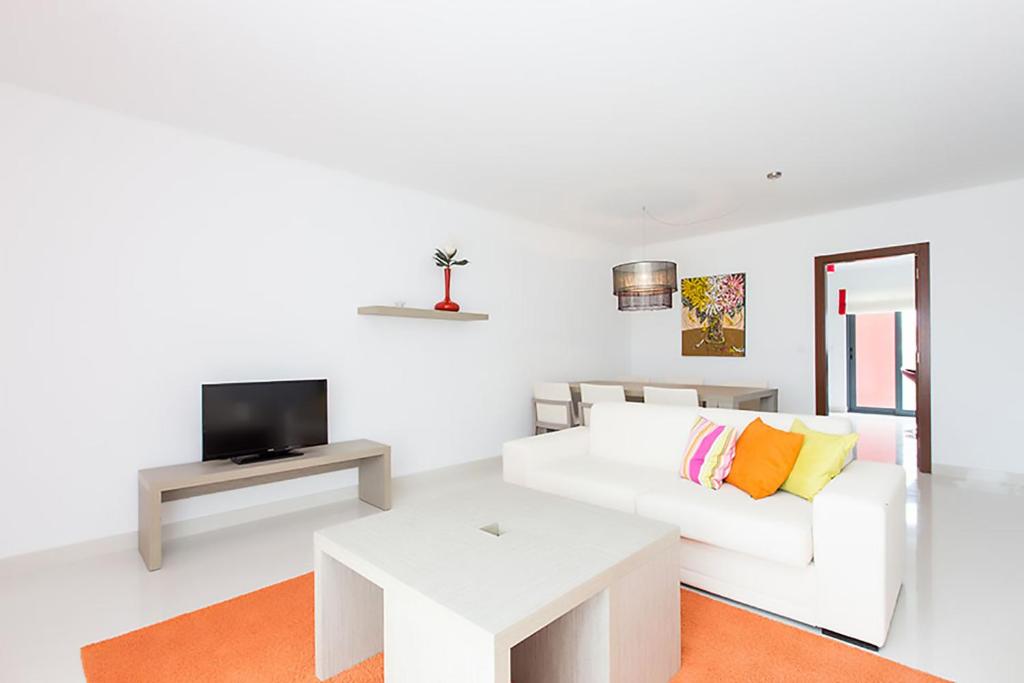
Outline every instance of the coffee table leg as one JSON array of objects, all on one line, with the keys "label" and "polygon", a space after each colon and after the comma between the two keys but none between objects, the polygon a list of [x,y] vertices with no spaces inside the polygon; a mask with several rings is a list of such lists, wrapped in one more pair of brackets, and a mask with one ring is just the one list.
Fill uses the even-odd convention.
[{"label": "coffee table leg", "polygon": [[512,651],[512,663],[516,683],[560,683],[567,681],[594,683],[609,683],[611,658],[610,644],[610,591],[606,589],[571,610],[515,646]]},{"label": "coffee table leg", "polygon": [[325,680],[379,653],[383,648],[383,594],[382,589],[348,568],[317,547],[315,551],[315,649],[317,678]]},{"label": "coffee table leg", "polygon": [[608,587],[611,631],[611,683],[663,683],[676,674],[680,667],[680,592],[678,562],[678,545],[673,543],[640,568]]},{"label": "coffee table leg", "polygon": [[497,646],[494,636],[473,625],[461,617],[411,591],[389,589],[384,598],[384,663],[386,683],[509,683],[511,674],[510,650]]},{"label": "coffee table leg", "polygon": [[582,681],[588,683],[665,683],[678,671],[680,663],[680,622],[677,547],[663,550],[659,555],[520,643],[511,652],[516,683],[562,683],[566,681]]}]

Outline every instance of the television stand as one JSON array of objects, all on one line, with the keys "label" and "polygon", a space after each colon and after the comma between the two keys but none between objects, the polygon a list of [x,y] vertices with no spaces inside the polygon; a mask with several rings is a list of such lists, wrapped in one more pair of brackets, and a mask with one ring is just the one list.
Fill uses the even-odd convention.
[{"label": "television stand", "polygon": [[391,508],[391,473],[390,446],[369,440],[355,440],[305,448],[301,454],[292,453],[287,457],[264,460],[237,465],[228,460],[214,460],[138,470],[138,549],[149,571],[160,569],[162,562],[161,507],[164,502],[355,467],[359,469],[358,494],[360,499],[383,510]]},{"label": "television stand", "polygon": [[299,456],[304,455],[304,451],[290,450],[280,451],[255,453],[232,457],[229,459],[237,465],[240,465]]}]

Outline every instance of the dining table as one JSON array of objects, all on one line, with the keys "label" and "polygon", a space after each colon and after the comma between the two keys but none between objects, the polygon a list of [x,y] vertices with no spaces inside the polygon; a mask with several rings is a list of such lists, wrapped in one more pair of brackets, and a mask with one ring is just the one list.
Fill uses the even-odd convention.
[{"label": "dining table", "polygon": [[606,380],[599,379],[569,382],[574,402],[580,402],[580,384],[620,385],[624,387],[626,401],[643,402],[644,386],[667,388],[692,389],[697,391],[701,407],[760,411],[767,412],[778,412],[778,389],[769,387],[754,387],[723,385],[697,384],[634,380]]}]

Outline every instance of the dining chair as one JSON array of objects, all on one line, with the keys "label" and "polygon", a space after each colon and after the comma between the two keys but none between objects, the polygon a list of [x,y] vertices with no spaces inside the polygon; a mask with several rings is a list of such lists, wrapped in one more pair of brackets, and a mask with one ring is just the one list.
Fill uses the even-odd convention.
[{"label": "dining chair", "polygon": [[582,418],[582,424],[586,426],[589,422],[590,410],[593,404],[601,402],[625,402],[625,388],[621,385],[601,385],[580,383],[580,390],[581,399],[580,406],[580,414]]},{"label": "dining chair", "polygon": [[576,423],[570,386],[568,383],[538,383],[534,385],[533,398],[535,421],[535,434],[565,429],[575,426]]},{"label": "dining chair", "polygon": [[699,398],[697,390],[685,388],[672,388],[645,386],[643,390],[645,404],[652,404],[686,406],[695,407],[699,407]]}]

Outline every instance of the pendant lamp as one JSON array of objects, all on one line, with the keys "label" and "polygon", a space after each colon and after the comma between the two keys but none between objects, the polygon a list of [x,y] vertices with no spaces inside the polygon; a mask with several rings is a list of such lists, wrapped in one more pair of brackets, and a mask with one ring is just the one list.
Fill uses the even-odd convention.
[{"label": "pendant lamp", "polygon": [[[613,294],[618,298],[618,311],[639,311],[672,309],[672,295],[677,289],[677,266],[675,262],[655,260],[641,260],[617,265],[613,267]],[[641,229],[645,236],[645,226],[642,220],[648,216],[647,208],[642,207]]]},{"label": "pendant lamp", "polygon": [[659,261],[645,260],[620,264],[613,267],[613,293],[618,299],[618,310],[625,311],[660,310],[672,308],[672,295],[677,289],[676,275],[677,267],[676,263],[669,261]]}]

